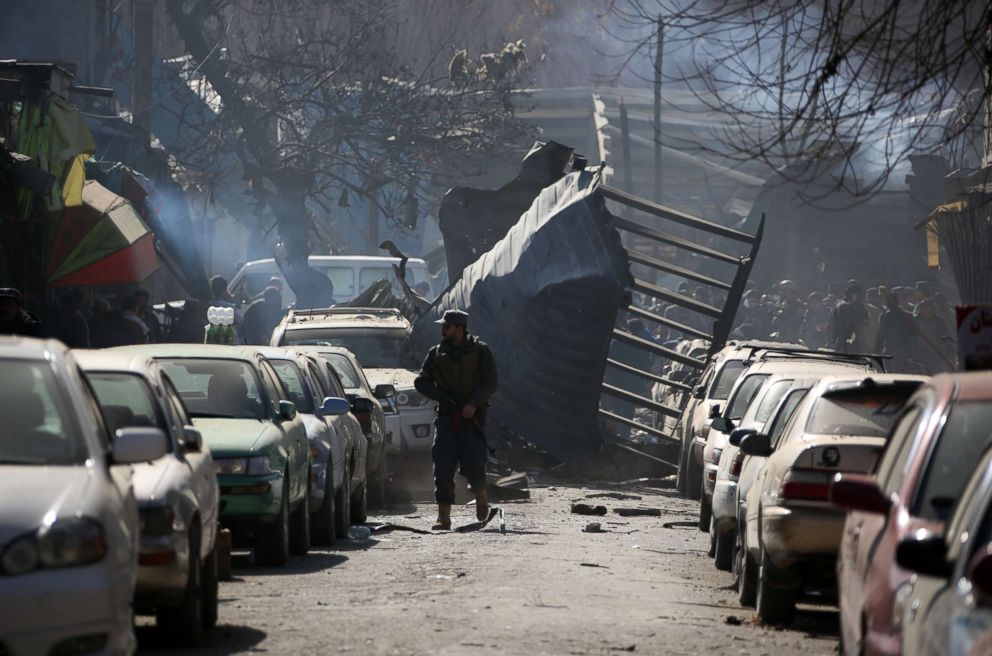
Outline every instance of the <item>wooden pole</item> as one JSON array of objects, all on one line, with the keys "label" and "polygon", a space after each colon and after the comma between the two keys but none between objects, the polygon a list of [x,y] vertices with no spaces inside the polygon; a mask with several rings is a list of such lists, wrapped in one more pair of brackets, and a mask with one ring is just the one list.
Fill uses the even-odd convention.
[{"label": "wooden pole", "polygon": [[133,10],[134,27],[133,32],[133,50],[134,54],[132,100],[133,124],[143,130],[150,144],[150,132],[152,101],[152,66],[154,47],[154,18],[155,4],[147,0],[135,0]]},{"label": "wooden pole", "polygon": [[[622,161],[624,186],[624,190],[631,194],[635,193],[633,186],[633,178],[630,136],[628,114],[623,98],[621,98],[620,111],[620,124],[622,144]],[[633,210],[630,206],[625,204],[623,207],[624,218],[633,219]]]},{"label": "wooden pole", "polygon": [[661,84],[664,38],[664,26],[662,17],[659,15],[657,19],[657,35],[654,70],[654,177],[654,201],[661,203],[662,199],[661,124]]}]

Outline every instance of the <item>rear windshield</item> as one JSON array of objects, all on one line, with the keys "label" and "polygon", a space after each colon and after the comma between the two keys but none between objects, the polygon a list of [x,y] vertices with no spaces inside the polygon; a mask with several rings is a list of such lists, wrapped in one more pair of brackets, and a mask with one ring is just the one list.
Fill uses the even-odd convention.
[{"label": "rear windshield", "polygon": [[88,373],[87,376],[96,395],[109,430],[113,434],[119,429],[130,427],[156,427],[168,432],[164,419],[158,411],[150,388],[145,380],[138,375],[122,373],[105,373]]},{"label": "rear windshield", "polygon": [[825,435],[843,435],[881,437],[888,435],[906,400],[908,393],[899,393],[891,394],[886,392],[876,393],[866,392],[855,397],[847,398],[833,398],[825,396],[816,400],[806,426],[806,433]]},{"label": "rear windshield", "polygon": [[770,376],[767,374],[753,374],[755,375],[746,376],[737,387],[732,400],[729,405],[729,410],[726,414],[730,419],[737,420],[741,419],[744,415],[749,405],[755,398],[763,383]]},{"label": "rear windshield", "polygon": [[3,375],[0,379],[0,415],[3,419],[3,428],[0,432],[0,465],[68,465],[84,463],[88,456],[88,451],[62,395],[50,366],[45,362],[7,360],[2,363]]},{"label": "rear windshield", "polygon": [[955,405],[952,409],[930,457],[926,472],[915,499],[912,515],[930,520],[947,521],[954,503],[959,497],[992,436],[992,403],[982,402],[963,402]]},{"label": "rear windshield", "polygon": [[724,365],[712,386],[710,396],[710,400],[726,400],[738,379],[745,369],[745,363],[740,360],[728,360]]},{"label": "rear windshield", "polygon": [[260,396],[257,374],[247,362],[227,359],[167,359],[160,362],[175,386],[187,408],[192,418],[236,418],[265,419],[264,405]]}]

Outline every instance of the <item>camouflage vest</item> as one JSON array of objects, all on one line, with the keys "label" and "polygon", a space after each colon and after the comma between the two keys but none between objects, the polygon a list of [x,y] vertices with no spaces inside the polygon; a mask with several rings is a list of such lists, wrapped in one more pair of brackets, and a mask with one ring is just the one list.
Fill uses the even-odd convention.
[{"label": "camouflage vest", "polygon": [[480,382],[479,365],[480,345],[474,337],[470,337],[461,348],[457,349],[444,345],[438,346],[431,373],[435,383],[442,391],[452,396],[460,404],[466,404]]}]

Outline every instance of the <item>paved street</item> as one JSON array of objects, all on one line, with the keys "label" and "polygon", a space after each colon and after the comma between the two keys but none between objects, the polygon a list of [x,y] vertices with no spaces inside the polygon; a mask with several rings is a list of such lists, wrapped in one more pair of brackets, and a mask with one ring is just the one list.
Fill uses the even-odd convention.
[{"label": "paved street", "polygon": [[[739,608],[728,573],[717,572],[706,554],[709,538],[687,523],[695,519],[695,504],[668,490],[627,486],[621,491],[643,496],[641,500],[586,499],[587,495],[618,488],[576,486],[533,487],[531,501],[506,503],[507,533],[502,536],[494,525],[477,533],[422,535],[399,531],[364,540],[339,541],[333,549],[319,549],[280,570],[255,568],[245,555],[235,558],[234,581],[222,583],[220,622],[211,643],[198,650],[176,651],[185,654],[220,654],[250,652],[301,654],[351,653],[358,654],[609,654],[628,651],[649,654],[834,654],[836,649],[837,615],[833,609],[805,607],[790,630],[761,627],[752,621],[753,611]],[[637,506],[661,508],[662,517],[586,517],[569,513],[572,500],[610,507]],[[400,506],[372,519],[427,529],[433,519],[433,506],[426,504]],[[138,630],[142,652],[169,653],[150,625]],[[474,521],[473,506],[456,508],[455,525]],[[581,531],[591,521],[599,521],[608,533],[590,534]]]}]

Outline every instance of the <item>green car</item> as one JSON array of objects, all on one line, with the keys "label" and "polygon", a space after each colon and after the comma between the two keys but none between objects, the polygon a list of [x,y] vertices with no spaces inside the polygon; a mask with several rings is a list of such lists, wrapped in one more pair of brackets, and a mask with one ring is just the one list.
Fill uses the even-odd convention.
[{"label": "green car", "polygon": [[293,555],[304,555],[310,547],[309,517],[310,449],[304,424],[282,383],[268,362],[253,347],[187,344],[164,344],[122,347],[128,351],[146,354],[158,361],[178,392],[213,455],[220,491],[220,521],[238,536],[252,539],[256,564],[283,565]]}]

